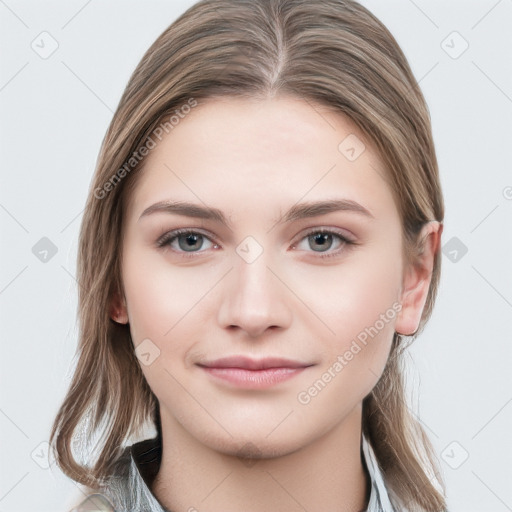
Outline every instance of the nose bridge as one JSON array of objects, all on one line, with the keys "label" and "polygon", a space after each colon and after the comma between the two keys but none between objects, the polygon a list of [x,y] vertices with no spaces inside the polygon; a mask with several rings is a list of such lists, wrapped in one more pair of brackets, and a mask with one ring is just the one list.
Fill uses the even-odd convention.
[{"label": "nose bridge", "polygon": [[253,336],[259,335],[269,327],[287,327],[291,320],[291,314],[285,297],[286,293],[281,282],[270,269],[272,264],[270,251],[266,251],[260,246],[260,251],[251,239],[247,243],[242,242],[237,248],[234,260],[234,269],[228,274],[229,284],[225,289],[219,313],[219,322],[224,327],[236,326]]}]

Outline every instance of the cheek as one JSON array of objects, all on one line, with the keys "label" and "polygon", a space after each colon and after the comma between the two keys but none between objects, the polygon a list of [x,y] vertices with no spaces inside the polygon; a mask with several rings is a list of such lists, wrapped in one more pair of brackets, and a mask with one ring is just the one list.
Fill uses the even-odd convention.
[{"label": "cheek", "polygon": [[[190,404],[180,385],[182,381],[183,363],[187,351],[195,338],[193,317],[201,307],[200,299],[205,292],[205,278],[201,282],[194,272],[172,267],[162,258],[158,262],[152,256],[133,249],[123,262],[123,282],[126,296],[132,341],[143,373],[150,387],[160,400],[178,412],[185,411]],[[140,355],[143,351],[150,354],[148,363]]]},{"label": "cheek", "polygon": [[202,270],[200,266],[192,267],[182,267],[174,266],[160,255],[139,254],[134,249],[123,263],[123,281],[128,303],[128,311],[133,340],[136,345],[143,339],[153,337],[166,343],[171,343],[181,325],[187,324],[190,330],[189,318],[201,310],[201,301],[205,296],[215,285],[215,276],[210,272]]},{"label": "cheek", "polygon": [[308,270],[307,277],[298,275],[295,280],[294,288],[314,314],[323,339],[327,341],[331,339],[332,346],[339,350],[343,349],[346,343],[363,331],[372,326],[384,315],[386,316],[385,329],[379,321],[379,326],[388,333],[393,330],[400,287],[401,274],[399,258],[380,252],[380,256],[376,258],[361,251],[348,258],[338,266],[312,268]]},{"label": "cheek", "polygon": [[127,300],[131,337],[137,353],[147,348],[152,355],[150,364],[144,364],[144,360],[139,357],[141,368],[150,387],[160,399],[178,411],[191,406],[180,384],[185,382],[183,372],[190,368],[187,355],[196,344],[205,339],[205,321],[212,318],[214,314],[209,293],[214,290],[216,283],[225,272],[203,266],[178,267],[171,264],[165,258],[133,249],[123,262],[123,281]]},{"label": "cheek", "polygon": [[396,319],[401,307],[398,301],[401,275],[400,258],[396,258],[396,252],[383,248],[375,253],[361,251],[348,259],[340,266],[319,270],[306,281],[301,281],[301,292],[318,318],[322,319],[323,327],[316,318],[310,324],[310,331],[315,322],[319,333],[317,350],[322,351],[322,360],[311,382],[318,380],[318,390],[312,389],[313,394],[321,389],[324,384],[330,389],[318,401],[319,406],[323,401],[326,407],[339,396],[351,397],[350,401],[361,399],[369,393],[382,373],[390,351]]},{"label": "cheek", "polygon": [[[347,295],[338,301],[339,307],[328,320],[335,334],[326,334],[318,340],[322,347],[322,357],[321,362],[297,395],[297,401],[304,406],[304,415],[323,415],[336,421],[344,417],[352,408],[369,394],[381,376],[389,356],[394,333],[394,325],[401,305],[393,299],[391,293],[380,293],[379,288],[362,290],[357,286],[350,294],[346,286]],[[378,285],[375,281],[369,280],[367,284]]]}]

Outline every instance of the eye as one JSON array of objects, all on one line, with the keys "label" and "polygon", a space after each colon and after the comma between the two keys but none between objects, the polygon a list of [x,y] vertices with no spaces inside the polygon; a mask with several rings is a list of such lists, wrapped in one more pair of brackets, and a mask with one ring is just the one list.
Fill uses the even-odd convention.
[{"label": "eye", "polygon": [[173,250],[180,253],[192,253],[205,252],[198,249],[204,249],[205,241],[207,246],[206,249],[219,247],[211,241],[205,234],[192,230],[182,229],[180,230],[175,230],[164,234],[157,242],[157,247],[164,247],[168,246]]},{"label": "eye", "polygon": [[[299,242],[293,246],[294,249],[305,250],[312,249],[312,252],[318,253],[321,258],[337,256],[348,246],[355,245],[355,242],[349,239],[341,233],[336,231],[318,228],[308,232]],[[306,248],[302,247],[305,242]],[[334,247],[334,250],[330,250]]]}]

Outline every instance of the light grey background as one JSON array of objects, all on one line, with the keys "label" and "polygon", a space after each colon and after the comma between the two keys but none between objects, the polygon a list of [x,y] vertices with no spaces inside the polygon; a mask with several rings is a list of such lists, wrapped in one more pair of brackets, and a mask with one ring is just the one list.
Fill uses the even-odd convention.
[{"label": "light grey background", "polygon": [[[0,197],[1,258],[0,265],[1,363],[0,420],[0,512],[67,511],[80,495],[78,487],[54,466],[43,468],[50,427],[69,383],[77,340],[75,262],[80,219],[100,144],[129,76],[150,44],[192,1],[123,1],[73,0],[54,2],[0,0],[1,67],[0,72],[1,174]],[[511,332],[512,308],[512,174],[511,170],[512,120],[512,0],[435,1],[429,0],[364,0],[364,4],[387,25],[405,51],[430,107],[446,203],[442,283],[433,319],[412,348],[411,390],[416,408],[437,450],[447,483],[451,512],[504,512],[512,509],[512,439]],[[36,244],[45,236],[56,246],[57,253],[44,255]],[[47,56],[53,44],[59,44],[55,52]]]}]

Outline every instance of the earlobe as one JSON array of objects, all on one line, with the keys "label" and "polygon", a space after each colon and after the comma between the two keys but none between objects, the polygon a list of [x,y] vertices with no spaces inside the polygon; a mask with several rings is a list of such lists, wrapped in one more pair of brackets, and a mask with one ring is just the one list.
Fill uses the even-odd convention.
[{"label": "earlobe", "polygon": [[117,323],[122,324],[128,324],[128,316],[125,301],[121,298],[119,293],[115,292],[111,300],[109,310],[109,315],[111,319]]},{"label": "earlobe", "polygon": [[416,254],[414,262],[409,263],[404,271],[403,281],[400,301],[402,308],[397,318],[395,325],[395,330],[398,334],[407,335],[413,335],[418,329],[430,286],[435,257],[440,248],[440,243],[443,227],[442,223],[435,221],[431,221],[424,225],[419,235],[420,245],[420,249],[418,254]]}]

